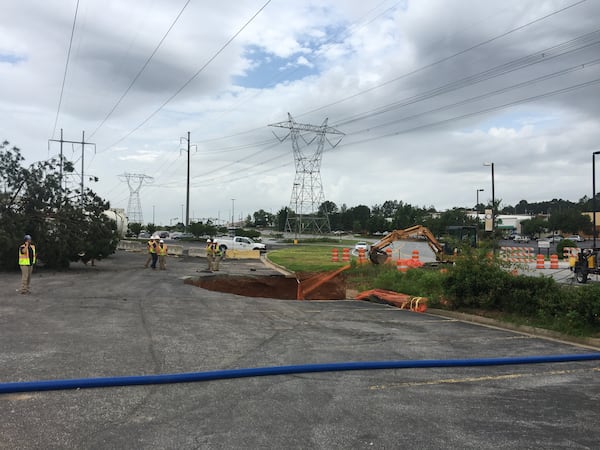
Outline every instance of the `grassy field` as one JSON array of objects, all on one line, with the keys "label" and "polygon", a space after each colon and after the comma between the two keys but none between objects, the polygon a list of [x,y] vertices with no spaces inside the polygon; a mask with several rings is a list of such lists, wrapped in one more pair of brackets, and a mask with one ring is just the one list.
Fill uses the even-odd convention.
[{"label": "grassy field", "polygon": [[[333,244],[321,245],[312,244],[310,245],[301,245],[270,251],[268,255],[269,260],[291,271],[298,272],[316,272],[334,270],[348,263],[338,262],[331,262]],[[341,261],[342,252],[339,248],[339,257]]]}]

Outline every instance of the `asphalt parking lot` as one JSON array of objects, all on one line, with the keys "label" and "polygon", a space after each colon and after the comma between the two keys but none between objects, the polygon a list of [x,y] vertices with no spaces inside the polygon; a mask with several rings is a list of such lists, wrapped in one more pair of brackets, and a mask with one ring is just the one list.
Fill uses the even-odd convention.
[{"label": "asphalt parking lot", "polygon": [[[600,361],[505,366],[410,369],[310,373],[174,384],[0,394],[0,449],[174,448],[181,449],[278,448],[362,448],[485,449],[564,448],[595,449],[600,447]],[[0,273],[0,315],[2,346],[0,352],[0,383],[28,381],[212,371],[228,369],[358,361],[464,359],[592,353],[599,350],[429,314],[418,314],[382,305],[349,300],[314,302],[252,298],[209,291],[182,283],[186,276],[207,276],[204,259],[169,258],[167,272],[142,268],[146,255],[121,252],[92,266],[74,265],[70,272],[34,272],[31,296],[14,293],[19,284],[19,273]],[[222,273],[275,275],[257,262],[224,261]]]}]

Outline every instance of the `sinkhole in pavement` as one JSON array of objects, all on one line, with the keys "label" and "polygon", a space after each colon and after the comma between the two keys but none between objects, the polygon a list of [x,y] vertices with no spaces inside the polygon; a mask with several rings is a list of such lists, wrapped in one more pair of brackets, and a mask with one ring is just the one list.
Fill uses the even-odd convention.
[{"label": "sinkhole in pavement", "polygon": [[208,290],[250,297],[256,297],[294,300],[298,299],[313,300],[337,300],[346,298],[346,285],[344,277],[339,275],[331,277],[331,273],[302,273],[292,277],[280,275],[271,275],[267,276],[261,275],[212,275],[188,279],[184,282]]}]

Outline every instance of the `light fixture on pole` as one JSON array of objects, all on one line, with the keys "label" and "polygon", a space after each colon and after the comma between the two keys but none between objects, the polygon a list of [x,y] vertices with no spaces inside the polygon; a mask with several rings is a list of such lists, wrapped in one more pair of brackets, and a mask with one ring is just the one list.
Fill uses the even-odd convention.
[{"label": "light fixture on pole", "polygon": [[478,206],[479,204],[479,192],[483,192],[485,190],[482,188],[476,190],[476,199],[477,201],[475,209],[476,209],[477,214],[479,214]]},{"label": "light fixture on pole", "polygon": [[596,248],[597,231],[596,216],[596,189],[595,182],[596,178],[595,171],[595,158],[596,154],[600,154],[600,151],[594,151],[593,154],[593,162],[592,166],[593,174],[593,181],[592,185],[593,191],[592,199],[593,213],[593,245],[594,251]]},{"label": "light fixture on pole", "polygon": [[495,192],[494,171],[494,162],[487,162],[482,165],[487,166],[491,166],[491,170],[492,192],[492,234],[494,233],[495,229],[495,219],[496,215],[495,208]]},{"label": "light fixture on pole", "polygon": [[234,207],[235,199],[233,198],[231,199],[232,203],[232,219],[231,226],[234,231],[235,231],[235,227],[234,223],[235,223],[234,217],[235,217],[234,211]]}]

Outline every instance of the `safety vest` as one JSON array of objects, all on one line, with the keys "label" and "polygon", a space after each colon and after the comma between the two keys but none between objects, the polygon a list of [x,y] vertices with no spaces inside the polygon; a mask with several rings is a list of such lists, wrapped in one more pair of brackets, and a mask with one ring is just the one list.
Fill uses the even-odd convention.
[{"label": "safety vest", "polygon": [[159,244],[157,250],[158,255],[163,256],[167,255],[167,245],[165,244]]},{"label": "safety vest", "polygon": [[156,253],[156,243],[153,241],[148,241],[147,245],[148,251],[148,253]]},{"label": "safety vest", "polygon": [[210,249],[211,253],[215,256],[221,256],[221,250],[218,244],[218,243],[213,242]]},{"label": "safety vest", "polygon": [[33,244],[29,244],[30,249],[31,247],[32,253],[32,257],[30,261],[30,258],[28,249],[24,244],[20,246],[19,251],[19,265],[34,265],[36,262],[36,252],[35,247]]}]

